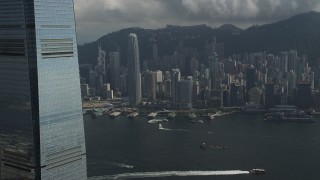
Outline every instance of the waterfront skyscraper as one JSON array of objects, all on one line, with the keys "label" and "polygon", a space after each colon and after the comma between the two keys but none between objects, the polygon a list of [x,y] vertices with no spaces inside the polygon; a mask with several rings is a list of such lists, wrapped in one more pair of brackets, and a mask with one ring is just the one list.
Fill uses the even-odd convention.
[{"label": "waterfront skyscraper", "polygon": [[172,69],[171,86],[171,103],[172,108],[178,108],[178,105],[177,105],[179,101],[179,84],[181,76],[180,70],[178,69]]},{"label": "waterfront skyscraper", "polygon": [[129,100],[129,104],[133,106],[138,105],[141,101],[141,75],[140,71],[139,54],[138,39],[136,34],[132,33],[129,35],[128,52],[128,90]]},{"label": "waterfront skyscraper", "polygon": [[119,52],[111,52],[109,53],[110,69],[111,70],[110,77],[111,75],[110,80],[111,88],[114,90],[119,90],[120,84],[120,56]]},{"label": "waterfront skyscraper", "polygon": [[156,72],[150,71],[146,71],[144,74],[144,83],[143,83],[145,91],[144,93],[147,99],[152,101],[156,100]]},{"label": "waterfront skyscraper", "polygon": [[189,79],[179,80],[179,103],[178,108],[181,109],[191,109],[192,107],[192,96],[193,84],[193,80]]},{"label": "waterfront skyscraper", "polygon": [[209,61],[210,76],[211,80],[211,90],[217,90],[221,89],[220,77],[219,72],[219,62],[217,53],[216,53],[213,45],[211,46],[213,46],[210,52]]},{"label": "waterfront skyscraper", "polygon": [[106,80],[106,76],[105,63],[106,52],[104,50],[103,51],[100,43],[98,43],[98,50],[97,65],[95,67],[97,81],[96,86],[96,95],[102,96],[103,94],[103,86]]},{"label": "waterfront skyscraper", "polygon": [[0,179],[86,179],[86,155],[80,88],[79,69],[73,4],[73,0],[0,0],[0,115]]}]

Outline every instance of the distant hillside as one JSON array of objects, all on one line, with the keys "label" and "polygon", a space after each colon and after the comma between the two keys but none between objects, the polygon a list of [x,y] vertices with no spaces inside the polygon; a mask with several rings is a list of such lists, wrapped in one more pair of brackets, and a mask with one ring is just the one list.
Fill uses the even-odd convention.
[{"label": "distant hillside", "polygon": [[241,33],[243,30],[231,24],[225,24],[221,26],[217,29],[219,30],[222,31],[224,31],[235,34],[237,33]]},{"label": "distant hillside", "polygon": [[309,12],[311,13],[300,14],[286,20],[281,21],[276,23],[268,24],[260,26],[254,26],[249,28],[241,33],[241,35],[236,38],[231,38],[226,41],[228,47],[227,48],[228,53],[241,53],[246,51],[250,52],[252,51],[265,50],[272,53],[277,53],[281,50],[293,49],[297,49],[300,54],[305,54],[314,59],[320,57],[320,13],[314,12]]},{"label": "distant hillside", "polygon": [[186,46],[202,49],[206,42],[211,42],[214,36],[218,42],[225,42],[225,53],[227,56],[236,53],[252,52],[265,50],[269,53],[278,53],[283,50],[297,49],[300,54],[306,54],[313,60],[320,57],[320,13],[316,12],[310,12],[308,13],[300,14],[279,22],[258,26],[253,26],[245,30],[241,29],[229,24],[213,29],[205,25],[189,26],[176,26],[168,25],[166,28],[153,30],[137,28],[130,28],[111,33],[102,37],[97,41],[79,46],[79,60],[80,64],[95,64],[97,55],[97,42],[100,41],[103,47],[107,52],[116,50],[118,47],[121,52],[121,60],[122,64],[126,63],[127,42],[129,33],[136,33],[138,36],[141,62],[145,59],[152,57],[152,43],[157,42],[160,56],[172,54],[180,39],[183,39]]}]

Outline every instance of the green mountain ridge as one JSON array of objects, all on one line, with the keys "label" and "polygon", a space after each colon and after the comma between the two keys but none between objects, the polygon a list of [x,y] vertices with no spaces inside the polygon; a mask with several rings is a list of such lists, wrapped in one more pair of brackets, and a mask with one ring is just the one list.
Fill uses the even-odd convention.
[{"label": "green mountain ridge", "polygon": [[317,59],[320,58],[320,12],[310,12],[296,15],[288,19],[273,23],[257,26],[253,26],[243,30],[233,25],[227,24],[215,29],[205,25],[185,26],[177,26],[169,25],[165,28],[161,29],[155,29],[129,28],[108,34],[98,39],[97,41],[78,46],[79,54],[79,64],[90,64],[94,65],[96,63],[98,42],[100,42],[104,50],[108,52],[120,50],[121,54],[121,65],[126,64],[127,43],[129,33],[136,33],[139,39],[140,57],[140,62],[146,59],[152,58],[152,46],[156,41],[159,51],[159,56],[172,55],[182,38],[186,47],[192,47],[200,50],[204,47],[206,42],[213,42],[213,37],[217,37],[217,42],[225,42],[225,55],[227,57],[233,54],[240,54],[261,51],[267,51],[267,53],[272,53],[277,54],[281,51],[293,49],[297,49],[300,55],[306,54],[313,63],[318,65]]}]

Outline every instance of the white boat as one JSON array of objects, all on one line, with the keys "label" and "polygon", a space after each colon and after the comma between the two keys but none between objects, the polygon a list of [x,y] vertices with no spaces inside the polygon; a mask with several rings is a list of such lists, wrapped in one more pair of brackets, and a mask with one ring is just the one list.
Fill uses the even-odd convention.
[{"label": "white boat", "polygon": [[157,113],[155,112],[150,113],[147,117],[149,119],[154,119],[157,115]]},{"label": "white boat", "polygon": [[134,112],[130,114],[127,116],[127,117],[132,119],[139,115],[139,113],[138,112]]},{"label": "white boat", "polygon": [[119,116],[120,116],[121,112],[116,111],[114,112],[109,115],[111,118],[115,118]]},{"label": "white boat", "polygon": [[262,169],[252,169],[248,171],[250,172],[250,174],[258,175],[265,174],[266,170]]},{"label": "white boat", "polygon": [[166,119],[152,119],[147,122],[149,123],[153,123],[164,122],[168,122],[168,120]]},{"label": "white boat", "polygon": [[204,121],[202,120],[198,120],[194,119],[189,121],[192,123],[204,123]]},{"label": "white boat", "polygon": [[216,116],[217,115],[209,113],[208,116],[209,121],[210,120],[214,120]]}]

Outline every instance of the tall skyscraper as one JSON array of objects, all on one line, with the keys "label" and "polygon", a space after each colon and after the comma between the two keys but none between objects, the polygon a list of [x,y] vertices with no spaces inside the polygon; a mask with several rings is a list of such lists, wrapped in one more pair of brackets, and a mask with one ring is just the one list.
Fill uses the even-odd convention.
[{"label": "tall skyscraper", "polygon": [[179,101],[178,108],[181,109],[191,109],[192,107],[192,96],[193,84],[193,80],[189,79],[183,79],[185,80],[180,80],[178,85],[179,85],[179,92],[178,96]]},{"label": "tall skyscraper", "polygon": [[96,82],[96,94],[100,96],[104,95],[103,94],[103,86],[106,81],[106,76],[105,61],[106,53],[102,48],[100,43],[98,43],[98,50],[97,65],[95,67],[97,81]]},{"label": "tall skyscraper", "polygon": [[82,111],[76,37],[73,4],[73,0],[0,0],[0,115],[0,138],[1,164],[0,179],[86,179],[86,155]]},{"label": "tall skyscraper", "polygon": [[288,53],[288,66],[287,70],[289,71],[292,70],[296,72],[297,65],[298,61],[298,54],[297,50],[290,50]]},{"label": "tall skyscraper", "polygon": [[281,52],[280,61],[280,70],[284,73],[288,72],[288,53],[286,52]]},{"label": "tall skyscraper", "polygon": [[177,104],[179,101],[179,85],[181,74],[179,69],[172,69],[171,90],[171,100],[172,108],[177,108]]},{"label": "tall skyscraper", "polygon": [[211,53],[209,57],[209,67],[210,71],[211,85],[211,90],[217,90],[221,89],[220,77],[219,70],[219,63],[218,56],[215,51],[214,48],[212,48]]},{"label": "tall skyscraper", "polygon": [[138,39],[136,34],[132,33],[129,35],[128,52],[128,90],[129,100],[129,104],[133,106],[138,105],[141,101],[141,75],[140,71],[139,54]]},{"label": "tall skyscraper", "polygon": [[111,88],[114,90],[119,90],[120,86],[120,57],[119,52],[111,52],[109,53],[110,67],[111,72],[110,75],[110,80]]},{"label": "tall skyscraper", "polygon": [[146,71],[145,74],[144,84],[146,92],[145,92],[146,94],[146,98],[149,100],[156,100],[156,72],[150,71]]}]

